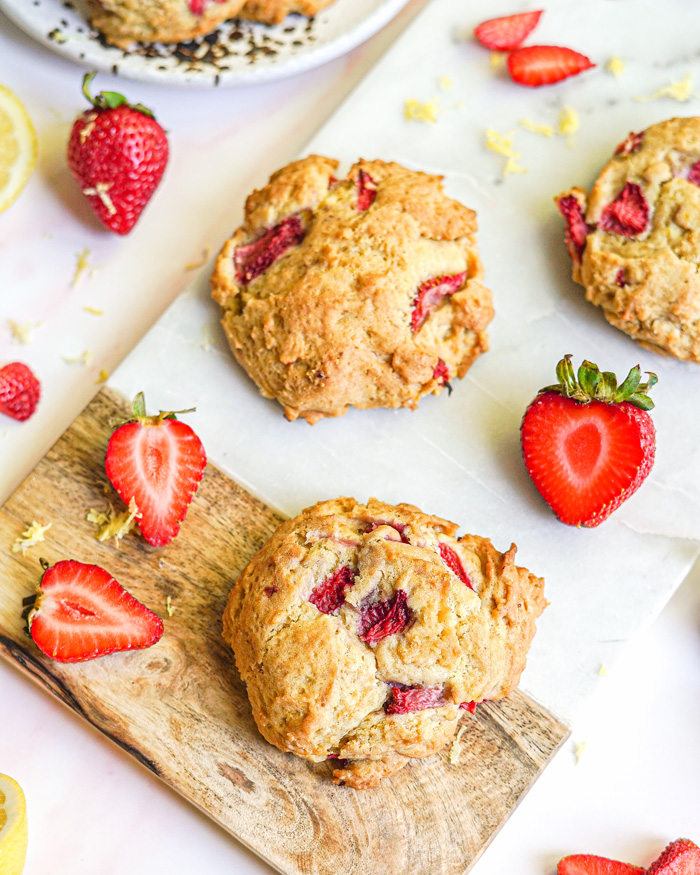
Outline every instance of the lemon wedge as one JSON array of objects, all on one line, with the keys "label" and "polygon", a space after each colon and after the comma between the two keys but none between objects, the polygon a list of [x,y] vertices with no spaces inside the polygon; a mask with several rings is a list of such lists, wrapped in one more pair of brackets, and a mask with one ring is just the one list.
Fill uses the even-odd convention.
[{"label": "lemon wedge", "polygon": [[17,97],[8,89],[0,85],[0,213],[4,211],[17,197],[30,177],[36,163],[37,149],[37,139],[33,125],[24,107]]},{"label": "lemon wedge", "polygon": [[24,865],[27,848],[27,824],[25,798],[22,790],[18,783],[8,776],[0,774],[0,875],[21,875]]}]

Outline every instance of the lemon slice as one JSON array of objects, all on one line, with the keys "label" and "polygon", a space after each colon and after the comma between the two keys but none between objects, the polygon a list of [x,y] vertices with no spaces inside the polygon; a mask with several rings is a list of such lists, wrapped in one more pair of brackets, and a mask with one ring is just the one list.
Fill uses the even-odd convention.
[{"label": "lemon slice", "polygon": [[0,213],[4,211],[17,197],[29,178],[35,166],[37,151],[37,139],[33,125],[23,105],[11,91],[0,85]]},{"label": "lemon slice", "polygon": [[0,774],[0,875],[21,875],[24,865],[27,848],[27,824],[25,798],[22,790],[18,783],[8,776]]}]

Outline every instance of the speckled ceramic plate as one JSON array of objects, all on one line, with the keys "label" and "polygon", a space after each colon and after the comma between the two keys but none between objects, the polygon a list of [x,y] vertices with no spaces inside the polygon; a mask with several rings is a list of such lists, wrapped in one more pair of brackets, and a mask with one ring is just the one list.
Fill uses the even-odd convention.
[{"label": "speckled ceramic plate", "polygon": [[81,0],[0,0],[0,8],[24,31],[53,50],[89,68],[137,79],[181,86],[212,87],[267,81],[295,74],[342,55],[369,37],[391,19],[408,0],[337,0],[311,20],[292,14],[280,25],[268,26],[233,19],[222,24],[213,33],[188,42],[169,45],[159,43],[135,44],[127,51],[108,45],[99,33],[89,27]]}]

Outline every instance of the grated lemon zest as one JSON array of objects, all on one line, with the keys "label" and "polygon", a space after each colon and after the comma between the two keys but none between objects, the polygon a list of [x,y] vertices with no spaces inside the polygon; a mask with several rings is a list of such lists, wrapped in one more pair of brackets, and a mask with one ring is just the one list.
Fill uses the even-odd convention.
[{"label": "grated lemon zest", "polygon": [[527,118],[522,118],[519,123],[521,127],[531,132],[548,138],[553,136],[554,131],[552,126],[535,122]]},{"label": "grated lemon zest", "polygon": [[90,252],[89,248],[85,248],[76,254],[76,265],[74,274],[71,283],[71,287],[77,287],[81,281],[85,272],[91,270],[92,266],[89,261]]},{"label": "grated lemon zest", "polygon": [[17,345],[30,345],[33,341],[32,332],[35,328],[39,327],[44,323],[34,323],[30,321],[19,323],[9,318],[7,322],[11,332],[13,343]]},{"label": "grated lemon zest", "polygon": [[211,256],[212,248],[208,243],[202,251],[202,254],[200,260],[187,263],[184,268],[184,271],[187,272],[198,269],[205,265]]},{"label": "grated lemon zest", "polygon": [[175,609],[172,604],[171,596],[169,594],[166,598],[166,611],[169,617],[173,616]]},{"label": "grated lemon zest", "polygon": [[136,519],[142,517],[133,496],[129,503],[128,509],[118,515],[111,504],[108,513],[101,512],[90,509],[85,518],[99,527],[96,537],[99,541],[103,542],[113,537],[117,548],[120,546],[121,539],[132,530]]},{"label": "grated lemon zest", "polygon": [[607,70],[615,76],[619,77],[626,67],[627,63],[617,56],[613,56],[608,62],[607,66]]},{"label": "grated lemon zest", "polygon": [[560,111],[558,129],[558,133],[562,136],[568,136],[568,146],[573,148],[573,135],[579,130],[580,126],[579,115],[574,109],[568,106],[564,106]]},{"label": "grated lemon zest", "polygon": [[608,671],[606,666],[605,664],[601,664],[598,671],[598,674],[602,676],[607,675]]},{"label": "grated lemon zest", "polygon": [[93,353],[89,350],[85,350],[80,356],[74,357],[62,356],[63,361],[69,364],[78,364],[87,365],[93,357]]},{"label": "grated lemon zest", "polygon": [[202,332],[203,340],[197,345],[205,351],[209,351],[212,347],[216,339],[209,326],[205,324],[202,328]]},{"label": "grated lemon zest", "polygon": [[575,761],[577,766],[580,762],[583,754],[587,747],[587,742],[577,742],[575,749]]},{"label": "grated lemon zest", "polygon": [[404,112],[404,116],[407,121],[415,121],[432,124],[437,123],[440,110],[436,97],[429,101],[422,103],[414,99],[410,98],[405,100]]},{"label": "grated lemon zest", "polygon": [[522,154],[513,147],[513,138],[516,131],[511,131],[506,134],[502,134],[489,127],[486,131],[486,147],[507,159],[503,169],[503,179],[512,173],[526,173],[527,169],[520,166],[517,162]]},{"label": "grated lemon zest", "polygon": [[100,316],[104,316],[104,311],[100,309],[87,305],[83,307],[84,311],[93,315]]},{"label": "grated lemon zest", "polygon": [[464,724],[459,730],[453,741],[450,752],[450,765],[458,765],[461,752],[461,739],[467,727]]},{"label": "grated lemon zest", "polygon": [[663,87],[651,95],[646,97],[635,97],[636,102],[646,102],[665,97],[669,97],[679,102],[686,102],[692,97],[697,97],[692,93],[693,75],[689,71],[680,81],[673,81],[667,86]]},{"label": "grated lemon zest", "polygon": [[490,57],[490,64],[491,68],[496,69],[502,66],[505,56],[504,54],[492,50]]},{"label": "grated lemon zest", "polygon": [[96,381],[99,384],[104,383],[109,379],[109,374],[103,367],[100,371]]},{"label": "grated lemon zest", "polygon": [[37,521],[33,521],[13,544],[11,550],[14,553],[21,552],[24,556],[29,548],[36,546],[39,543],[45,541],[45,532],[51,528],[52,524],[43,525]]},{"label": "grated lemon zest", "polygon": [[448,75],[443,75],[438,82],[438,86],[442,92],[448,92],[452,89],[453,83],[451,77]]}]

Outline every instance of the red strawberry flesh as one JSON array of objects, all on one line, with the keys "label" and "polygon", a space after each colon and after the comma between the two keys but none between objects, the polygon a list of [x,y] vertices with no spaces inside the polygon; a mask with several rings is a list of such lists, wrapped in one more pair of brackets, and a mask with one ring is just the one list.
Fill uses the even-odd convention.
[{"label": "red strawberry flesh", "polygon": [[372,205],[376,197],[377,189],[376,184],[370,174],[366,171],[361,169],[358,174],[357,185],[358,190],[356,208],[359,211],[365,211]]},{"label": "red strawberry flesh", "polygon": [[433,371],[433,378],[444,384],[448,382],[450,378],[449,369],[443,359],[439,358],[437,363]]},{"label": "red strawberry flesh", "polygon": [[631,131],[627,138],[619,144],[615,151],[614,155],[628,155],[637,150],[640,146],[643,139],[644,132],[635,133]]},{"label": "red strawberry flesh", "polygon": [[138,525],[145,539],[154,546],[167,544],[178,534],[180,525],[206,468],[206,455],[200,440],[190,426],[174,419],[164,419],[158,424],[145,424],[140,421],[127,423],[116,430],[109,441],[106,459],[106,473],[112,484],[127,505],[134,499],[139,512]]},{"label": "red strawberry flesh", "polygon": [[282,255],[289,249],[300,244],[304,238],[306,231],[299,216],[290,216],[271,228],[256,240],[244,246],[237,247],[234,254],[234,264],[236,271],[236,279],[242,285],[247,285],[263,273]]},{"label": "red strawberry flesh", "polygon": [[404,689],[398,686],[394,686],[385,705],[386,714],[401,714],[438,707],[447,703],[441,688],[431,688],[411,687]]},{"label": "red strawberry flesh", "polygon": [[474,714],[478,703],[475,700],[470,702],[465,702],[461,703],[459,707],[467,711],[472,714]]},{"label": "red strawberry flesh", "polygon": [[96,565],[88,565],[72,560],[63,560],[48,568],[43,576],[35,607],[29,617],[31,635],[40,650],[48,656],[62,662],[79,662],[118,651],[145,648],[159,640],[163,631],[162,620],[127,592],[107,571]]},{"label": "red strawberry flesh", "polygon": [[591,229],[584,219],[581,205],[575,196],[569,194],[558,201],[558,208],[566,222],[566,229],[565,236],[567,247],[572,261],[579,263],[587,242],[587,236]]},{"label": "red strawberry flesh", "polygon": [[656,861],[647,869],[647,875],[700,875],[700,847],[688,839],[678,839],[668,845]]},{"label": "red strawberry flesh", "polygon": [[[203,14],[204,11],[207,4],[208,0],[188,0],[188,5],[192,13],[199,16]],[[214,0],[214,2],[220,3],[225,2],[225,0]]]},{"label": "red strawberry flesh", "polygon": [[614,201],[609,204],[603,209],[599,223],[599,227],[605,231],[630,237],[635,236],[645,231],[648,225],[649,208],[639,184],[628,182]]},{"label": "red strawberry flesh", "polygon": [[460,289],[466,280],[467,273],[465,271],[457,274],[440,276],[432,278],[421,284],[414,299],[411,320],[412,331],[416,332],[420,329],[429,316],[435,311],[444,298],[451,295]]},{"label": "red strawberry flesh", "polygon": [[473,590],[473,586],[468,574],[465,571],[460,558],[456,552],[450,546],[443,542],[439,542],[439,548],[440,556],[448,566],[463,583]]},{"label": "red strawberry flesh", "polygon": [[530,46],[517,49],[508,56],[507,65],[512,79],[519,84],[529,87],[537,87],[556,83],[564,79],[578,74],[595,66],[586,56],[568,48],[556,46]]},{"label": "red strawberry flesh", "polygon": [[490,19],[482,23],[475,28],[474,33],[479,42],[487,48],[498,51],[510,51],[520,46],[525,39],[534,29],[538,23],[543,11],[539,10]]},{"label": "red strawberry flesh", "polygon": [[19,362],[12,362],[0,369],[0,412],[20,421],[25,421],[34,413],[40,397],[40,383],[28,366]]},{"label": "red strawberry flesh", "polygon": [[650,415],[628,402],[613,405],[598,401],[580,403],[551,391],[544,391],[531,403],[523,420],[521,435],[524,455],[528,471],[537,489],[561,521],[573,525],[597,526],[638,489],[653,465],[655,446],[655,431]]},{"label": "red strawberry flesh", "polygon": [[397,590],[393,597],[387,600],[363,607],[361,611],[359,629],[359,637],[368,644],[375,643],[390,635],[402,632],[412,623],[413,613],[407,602],[407,593],[402,590]]},{"label": "red strawberry flesh", "polygon": [[326,614],[335,614],[345,601],[345,595],[348,589],[354,585],[355,573],[349,566],[343,566],[321,583],[315,587],[308,600],[316,606],[319,611]]},{"label": "red strawberry flesh", "polygon": [[583,854],[569,855],[558,862],[557,875],[642,875],[644,869],[628,864],[593,855]]},{"label": "red strawberry flesh", "polygon": [[687,177],[688,181],[697,186],[700,186],[700,162],[697,162],[691,167]]}]

